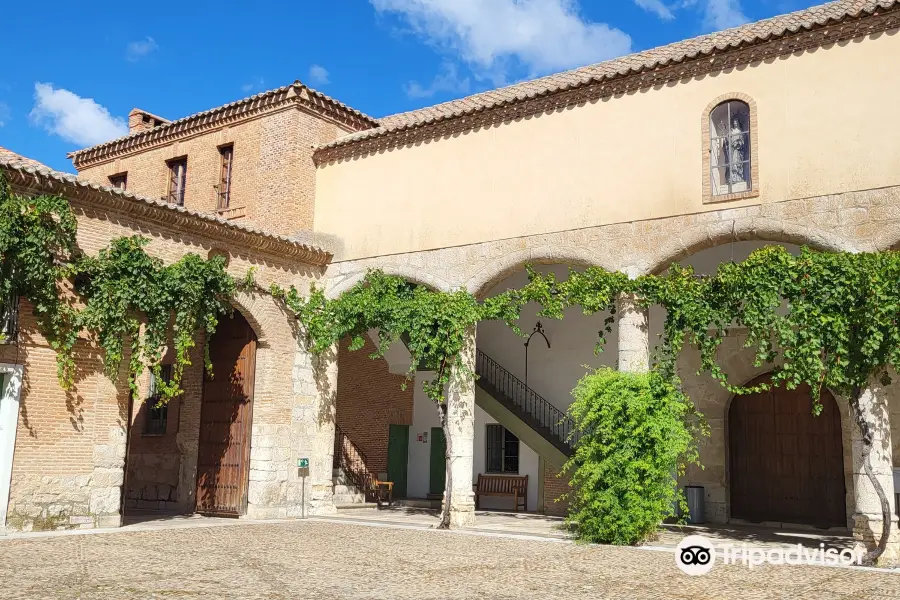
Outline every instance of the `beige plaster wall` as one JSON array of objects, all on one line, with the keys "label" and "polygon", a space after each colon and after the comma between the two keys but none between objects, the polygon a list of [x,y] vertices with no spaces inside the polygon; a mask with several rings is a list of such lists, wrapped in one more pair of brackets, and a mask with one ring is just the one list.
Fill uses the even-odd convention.
[{"label": "beige plaster wall", "polygon": [[[893,31],[640,92],[593,102],[547,114],[318,167],[315,230],[342,236],[346,245],[342,260],[416,251],[609,224],[883,187],[900,183],[900,122],[886,117],[885,99],[899,96],[900,82],[894,75],[900,52],[900,37]],[[725,203],[703,204],[703,155],[709,143],[701,137],[701,124],[707,106],[718,97],[735,93],[750,96],[756,103],[759,146],[753,153],[759,167],[759,198]]]}]

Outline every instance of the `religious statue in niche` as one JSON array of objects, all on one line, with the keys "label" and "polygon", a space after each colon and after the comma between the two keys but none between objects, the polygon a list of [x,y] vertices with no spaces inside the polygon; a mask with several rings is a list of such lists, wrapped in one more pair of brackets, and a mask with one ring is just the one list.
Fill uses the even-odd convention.
[{"label": "religious statue in niche", "polygon": [[745,164],[748,154],[747,142],[745,133],[747,130],[741,121],[741,115],[737,114],[733,114],[731,128],[729,137],[730,143],[730,152],[726,154],[729,166],[729,175],[728,182],[731,184],[742,183],[746,182]]}]

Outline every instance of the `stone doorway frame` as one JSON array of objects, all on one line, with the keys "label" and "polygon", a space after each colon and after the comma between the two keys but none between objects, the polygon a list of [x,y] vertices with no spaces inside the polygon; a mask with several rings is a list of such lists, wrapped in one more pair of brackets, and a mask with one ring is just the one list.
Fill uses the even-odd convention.
[{"label": "stone doorway frame", "polygon": [[[0,367],[0,375],[4,381],[0,393],[0,535],[6,535],[6,522],[11,484],[11,480],[20,404],[20,399],[24,370],[22,365],[3,363]],[[6,434],[11,431],[11,435]]]}]

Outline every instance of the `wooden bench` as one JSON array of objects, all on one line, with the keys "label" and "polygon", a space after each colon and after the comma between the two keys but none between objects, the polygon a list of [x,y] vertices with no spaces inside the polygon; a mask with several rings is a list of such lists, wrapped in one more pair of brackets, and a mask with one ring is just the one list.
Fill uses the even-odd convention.
[{"label": "wooden bench", "polygon": [[527,511],[527,488],[528,476],[514,476],[492,475],[479,474],[475,491],[476,498],[475,501],[477,510],[479,507],[479,496],[496,496],[513,497],[515,504],[515,510],[518,511],[521,503],[522,511]]}]

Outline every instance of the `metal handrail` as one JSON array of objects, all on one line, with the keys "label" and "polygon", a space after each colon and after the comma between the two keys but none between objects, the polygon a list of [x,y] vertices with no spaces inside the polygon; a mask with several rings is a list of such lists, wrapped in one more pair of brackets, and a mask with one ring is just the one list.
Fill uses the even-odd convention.
[{"label": "metal handrail", "polygon": [[368,469],[368,459],[364,453],[346,434],[340,427],[335,424],[335,439],[333,467],[342,469],[353,482],[357,489],[364,494],[368,494],[374,491],[376,477]]},{"label": "metal handrail", "polygon": [[557,439],[571,448],[575,446],[580,436],[573,420],[507,370],[480,349],[476,351],[476,374],[490,385],[508,401],[549,431]]}]

